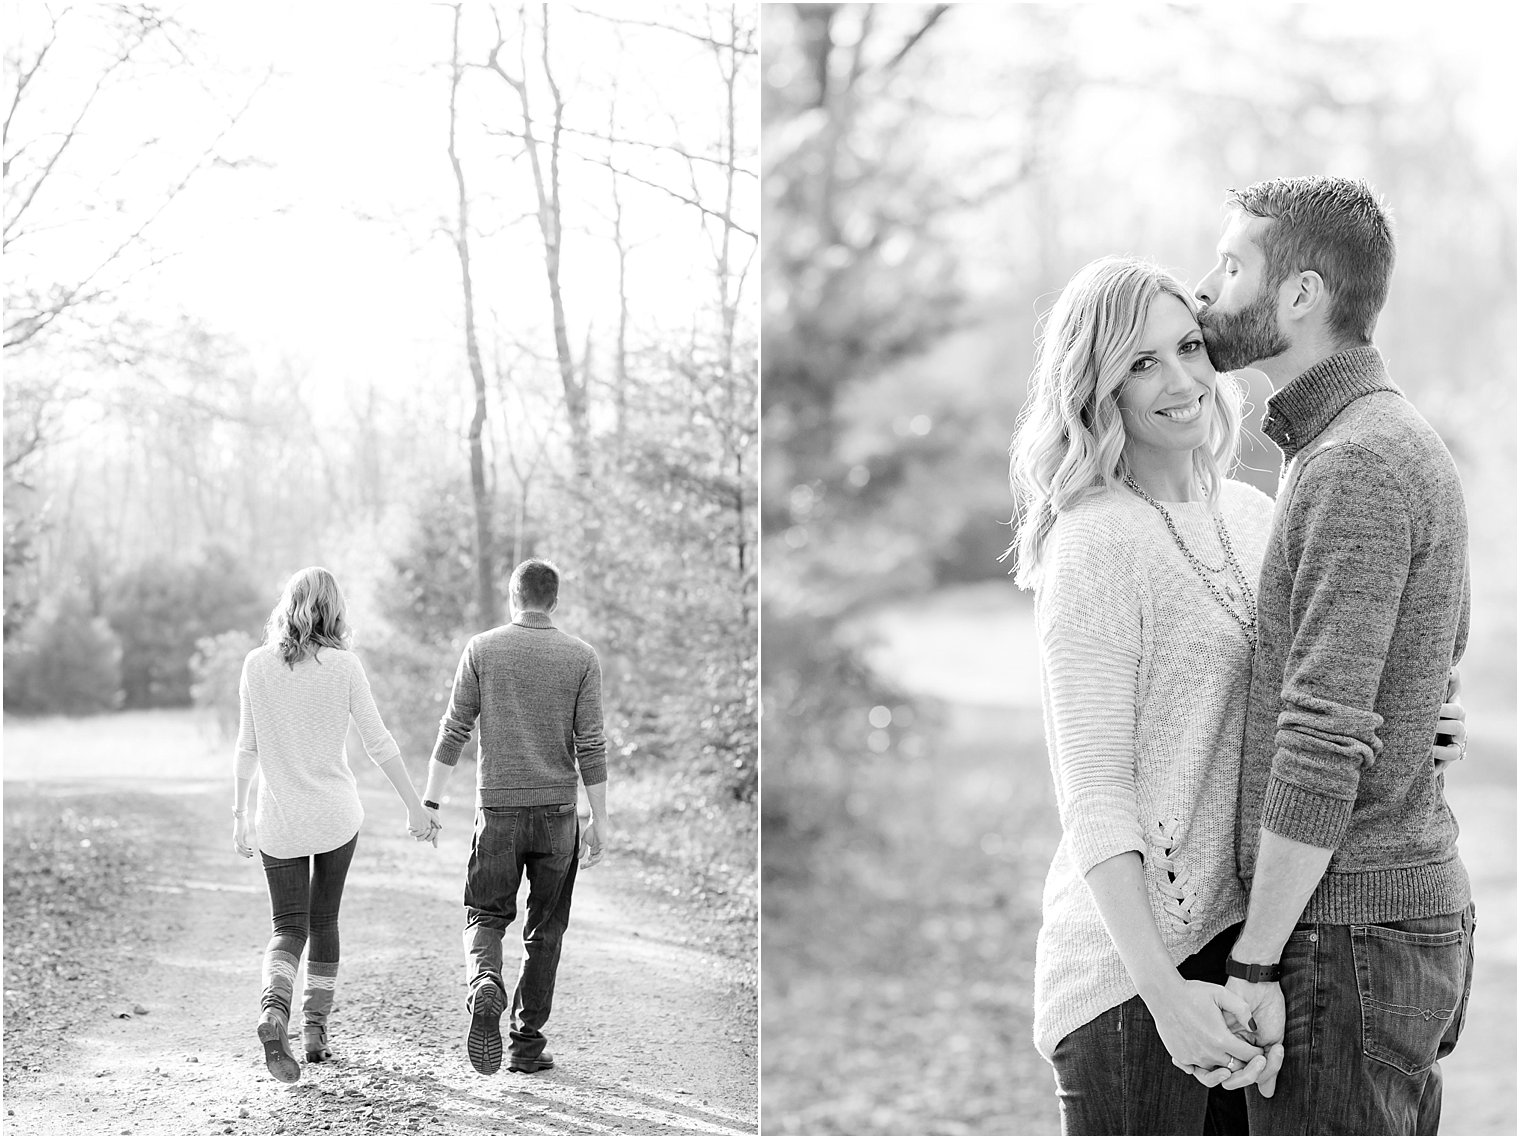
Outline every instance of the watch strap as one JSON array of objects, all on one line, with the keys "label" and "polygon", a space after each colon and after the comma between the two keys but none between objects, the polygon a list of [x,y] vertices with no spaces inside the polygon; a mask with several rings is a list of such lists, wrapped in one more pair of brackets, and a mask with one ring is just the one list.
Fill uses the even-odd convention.
[{"label": "watch strap", "polygon": [[423,800],[422,805],[426,808],[434,810],[439,809],[439,803],[431,800]]},{"label": "watch strap", "polygon": [[1281,963],[1261,964],[1244,964],[1231,957],[1226,957],[1225,970],[1227,976],[1236,977],[1252,983],[1274,982],[1280,980],[1282,973]]}]

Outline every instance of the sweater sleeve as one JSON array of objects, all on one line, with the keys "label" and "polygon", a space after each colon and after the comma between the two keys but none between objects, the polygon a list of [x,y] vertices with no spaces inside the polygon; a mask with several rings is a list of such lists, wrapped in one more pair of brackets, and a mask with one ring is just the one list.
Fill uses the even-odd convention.
[{"label": "sweater sleeve", "polygon": [[599,659],[593,651],[577,695],[573,724],[576,760],[583,784],[588,787],[607,782],[607,778],[601,692],[601,679]]},{"label": "sweater sleeve", "polygon": [[1093,866],[1120,853],[1145,850],[1135,787],[1135,725],[1142,645],[1142,597],[1134,550],[1095,520],[1078,517],[1063,527],[1044,573],[1040,602],[1041,651],[1061,819],[1079,873],[1085,875]]},{"label": "sweater sleeve", "polygon": [[451,691],[450,702],[441,721],[432,754],[432,760],[451,767],[457,764],[463,747],[468,741],[480,712],[480,684],[474,658],[476,643],[472,638],[461,657]]},{"label": "sweater sleeve", "polygon": [[1284,521],[1283,552],[1292,577],[1287,648],[1272,767],[1263,802],[1262,827],[1286,838],[1320,848],[1338,848],[1348,829],[1362,770],[1375,763],[1383,745],[1377,735],[1383,719],[1374,709],[1409,570],[1413,527],[1403,490],[1383,459],[1354,444],[1340,444],[1311,457],[1299,477]]},{"label": "sweater sleeve", "polygon": [[259,759],[253,714],[249,693],[248,663],[245,659],[239,682],[239,699],[240,709],[239,730],[235,748],[235,776],[239,779],[251,779],[258,771]]},{"label": "sweater sleeve", "polygon": [[393,736],[385,727],[372,695],[367,676],[357,657],[353,657],[350,676],[349,711],[367,754],[376,765],[381,765],[400,756],[399,748]]}]

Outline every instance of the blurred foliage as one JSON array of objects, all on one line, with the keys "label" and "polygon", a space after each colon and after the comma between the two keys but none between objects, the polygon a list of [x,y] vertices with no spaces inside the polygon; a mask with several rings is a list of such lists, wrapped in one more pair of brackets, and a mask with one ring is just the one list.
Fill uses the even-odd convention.
[{"label": "blurred foliage", "polygon": [[121,672],[125,708],[139,708],[188,705],[192,699],[191,661],[200,639],[235,629],[248,635],[261,626],[269,610],[233,554],[219,547],[210,547],[197,562],[179,561],[163,558],[150,560],[109,582],[104,602],[105,614],[122,645]]},{"label": "blurred foliage", "polygon": [[223,633],[198,639],[190,663],[192,680],[191,696],[195,706],[212,710],[219,731],[225,742],[235,740],[240,728],[240,681],[244,659],[261,642],[260,638],[242,630],[230,630]]},{"label": "blurred foliage", "polygon": [[43,602],[4,647],[4,700],[8,712],[82,714],[111,711],[123,706],[123,651],[121,641],[105,619],[92,614],[87,598],[77,591],[68,591]]}]

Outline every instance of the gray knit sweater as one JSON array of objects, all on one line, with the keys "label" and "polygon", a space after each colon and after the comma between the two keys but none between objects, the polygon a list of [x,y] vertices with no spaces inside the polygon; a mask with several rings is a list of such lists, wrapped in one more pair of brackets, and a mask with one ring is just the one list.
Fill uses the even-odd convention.
[{"label": "gray knit sweater", "polygon": [[1259,588],[1259,627],[1240,784],[1239,865],[1248,886],[1253,874],[1262,827],[1293,840],[1334,851],[1326,873],[1306,906],[1303,920],[1342,924],[1388,921],[1454,912],[1467,905],[1471,889],[1456,847],[1458,827],[1444,796],[1444,780],[1434,769],[1430,750],[1450,667],[1465,648],[1469,610],[1466,515],[1458,472],[1441,439],[1389,380],[1380,354],[1371,346],[1338,353],[1314,365],[1269,399],[1264,429],[1283,450],[1286,464]]},{"label": "gray knit sweater", "polygon": [[513,622],[474,636],[467,645],[458,666],[449,706],[443,719],[431,758],[446,765],[455,765],[478,717],[481,733],[477,805],[506,807],[575,802],[577,768],[583,783],[589,787],[606,781],[599,661],[596,652],[582,640],[559,631],[545,613],[520,613]]}]

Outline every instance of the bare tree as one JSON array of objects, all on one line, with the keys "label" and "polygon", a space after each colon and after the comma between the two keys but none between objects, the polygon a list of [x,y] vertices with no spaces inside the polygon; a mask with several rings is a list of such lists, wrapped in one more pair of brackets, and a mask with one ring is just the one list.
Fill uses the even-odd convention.
[{"label": "bare tree", "polygon": [[[548,4],[540,4],[538,64],[550,93],[551,106],[547,141],[537,137],[528,77],[528,23],[525,11],[519,9],[518,70],[514,75],[502,62],[502,52],[507,46],[499,15],[493,9],[497,40],[490,50],[486,65],[515,92],[520,110],[522,141],[530,164],[537,203],[537,220],[542,241],[557,365],[571,431],[575,470],[582,494],[589,497],[594,476],[588,391],[584,376],[578,376],[570,345],[560,276],[564,233],[562,212],[560,170],[565,104],[551,64],[551,25]],[[543,150],[547,150],[547,169],[544,161]]]},{"label": "bare tree", "polygon": [[[61,130],[47,127],[39,87],[68,47],[69,38],[83,36],[85,16],[68,9],[48,16],[48,26],[39,46],[30,51],[18,41],[6,54],[8,104],[3,122],[4,182],[3,250],[7,256],[45,232],[73,224],[79,202],[71,201],[64,181],[68,158],[87,136],[92,114],[111,90],[131,80],[135,65],[160,45],[180,59],[188,58],[180,40],[185,30],[153,4],[133,2],[99,9],[115,19],[115,44],[85,83],[88,88],[67,113]],[[272,75],[272,69],[257,83],[200,152],[110,238],[100,244],[89,267],[62,280],[43,282],[14,273],[7,298],[3,345],[8,350],[27,345],[65,315],[100,301],[156,261],[148,246],[148,233],[197,175],[216,163],[238,165],[219,158],[219,148]]]},{"label": "bare tree", "polygon": [[471,484],[474,507],[476,555],[476,587],[480,626],[488,629],[496,624],[498,609],[495,588],[491,502],[487,487],[482,434],[487,418],[487,390],[476,326],[474,294],[470,260],[469,197],[466,179],[457,144],[458,96],[464,69],[460,48],[461,3],[452,4],[454,15],[450,73],[449,130],[448,152],[457,188],[457,225],[453,241],[460,262],[467,361],[474,386],[475,402],[469,433]]}]

